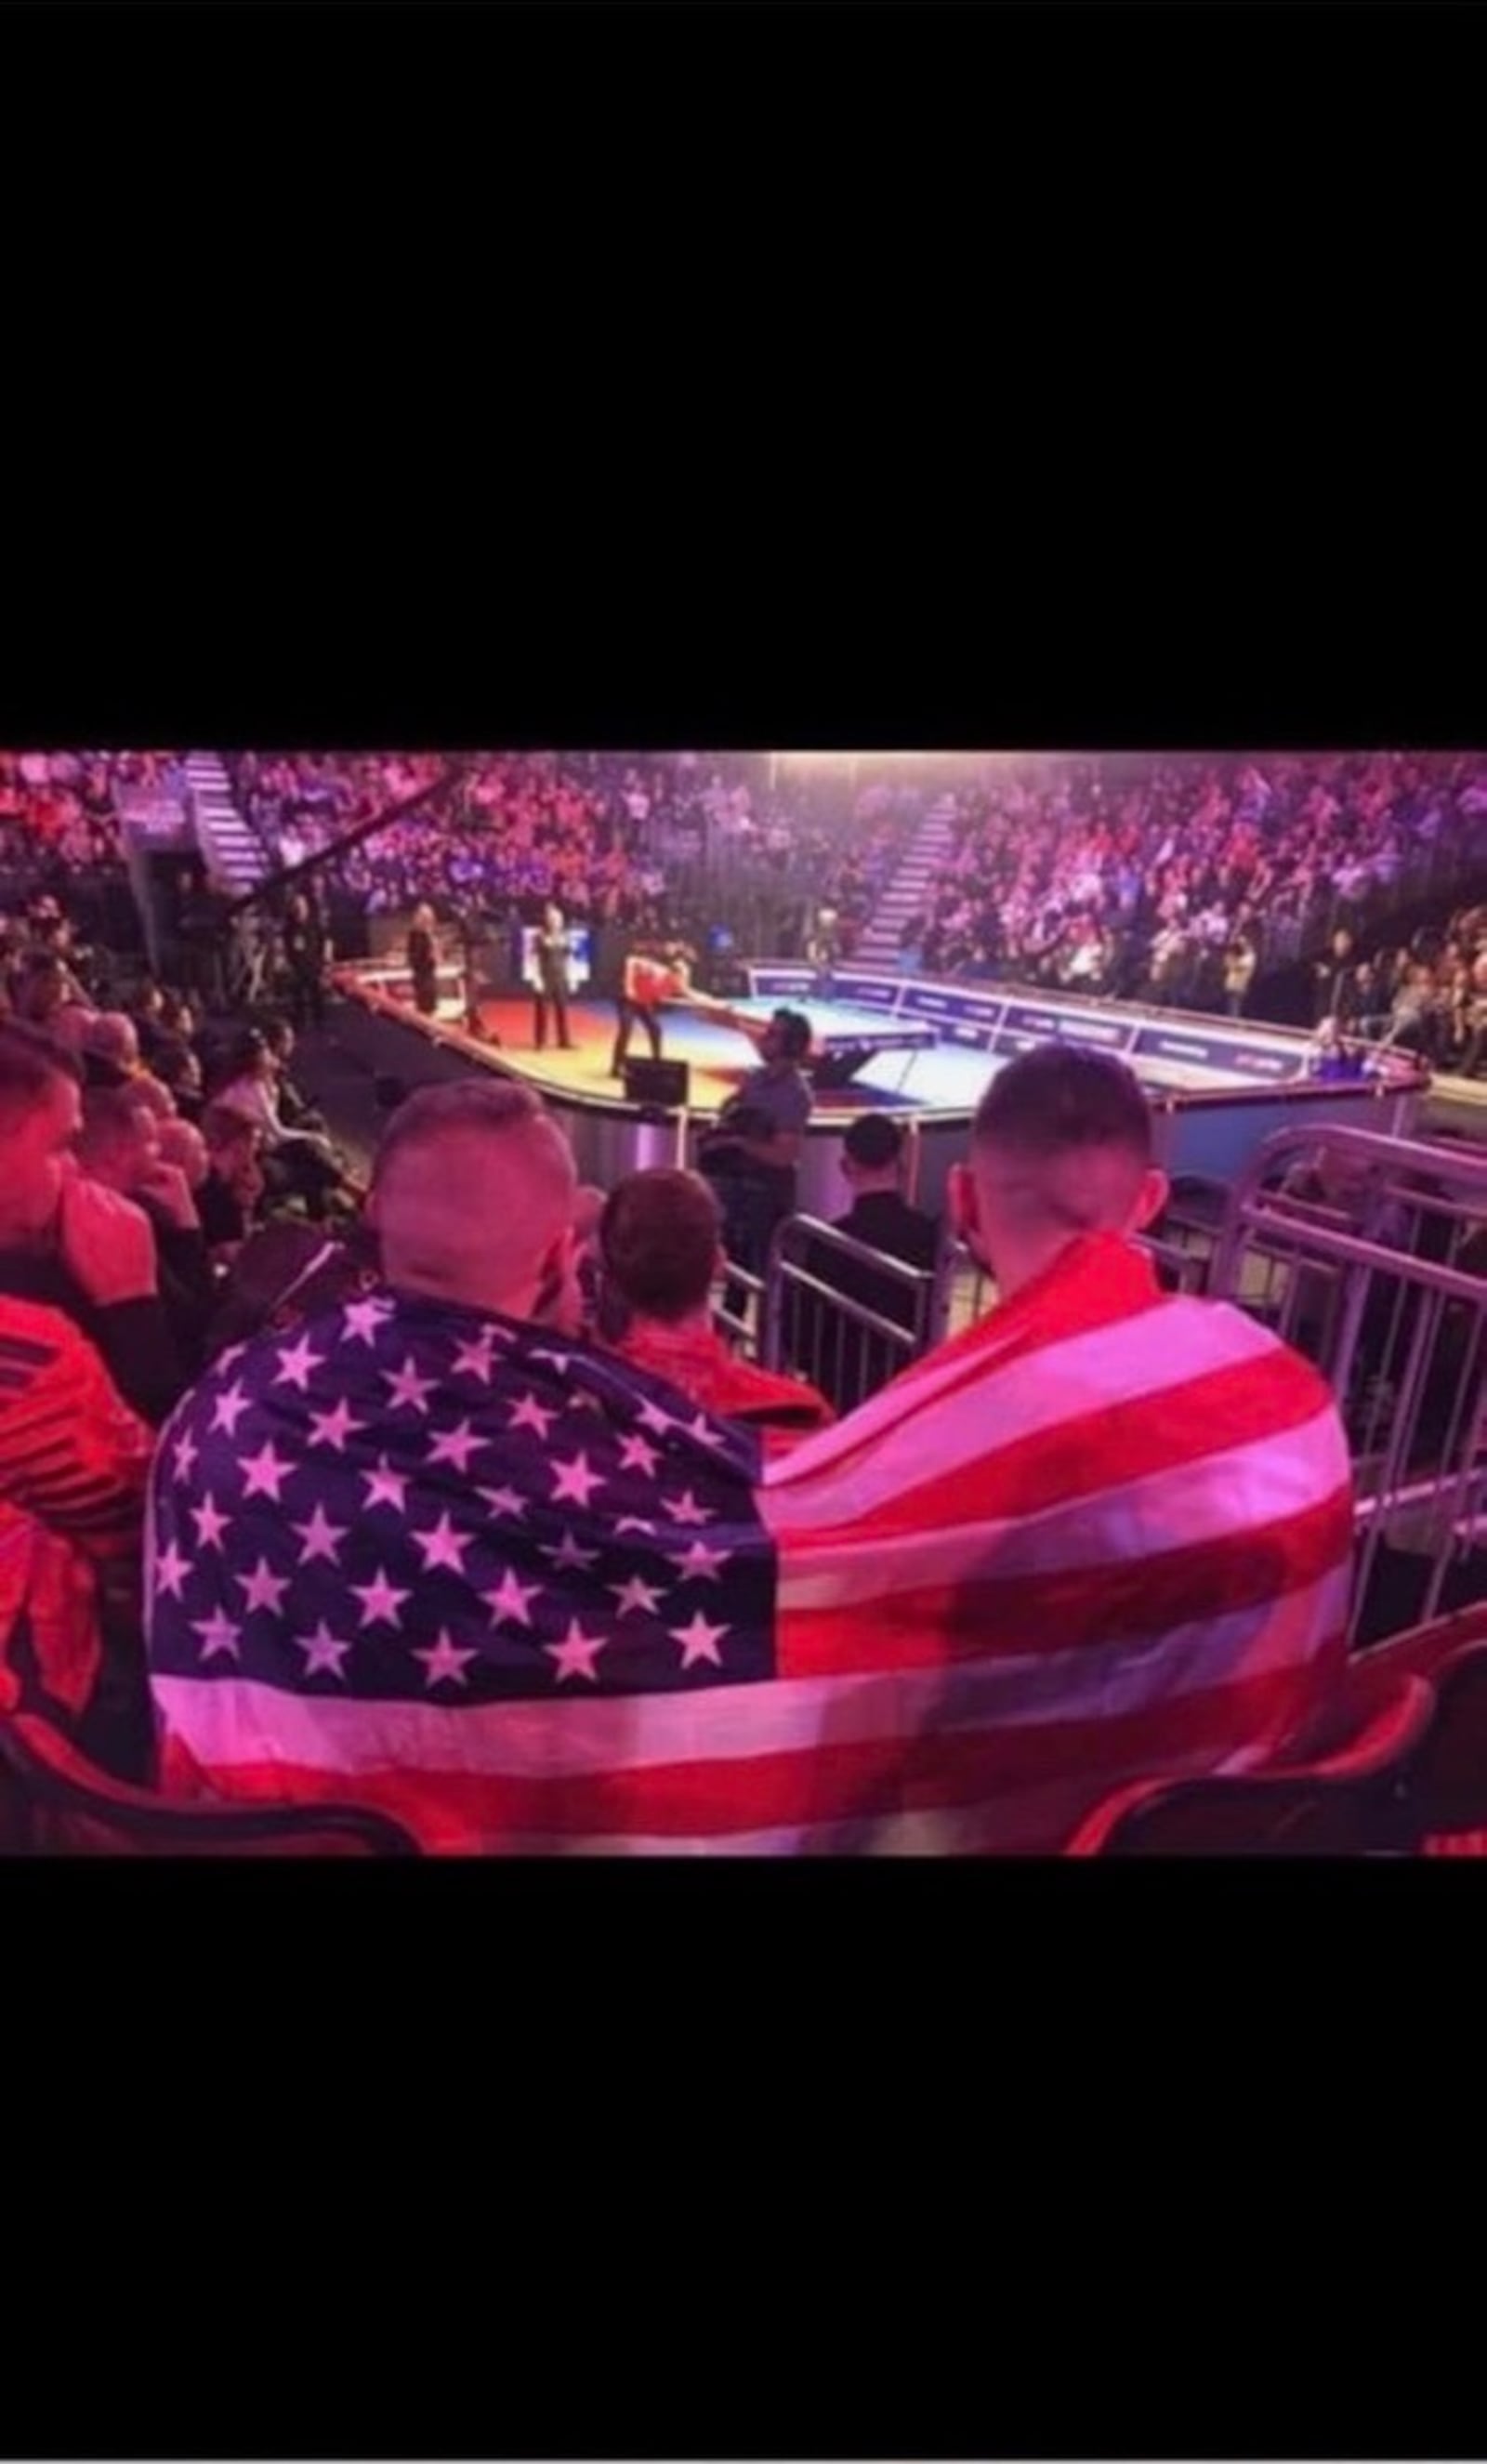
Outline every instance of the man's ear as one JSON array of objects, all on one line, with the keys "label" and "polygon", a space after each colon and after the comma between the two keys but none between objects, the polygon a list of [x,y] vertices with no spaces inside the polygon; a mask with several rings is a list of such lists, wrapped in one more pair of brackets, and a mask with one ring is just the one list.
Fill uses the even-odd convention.
[{"label": "man's ear", "polygon": [[1142,1232],[1163,1213],[1170,1199],[1170,1184],[1166,1173],[1153,1167],[1144,1175],[1129,1230],[1133,1233]]}]

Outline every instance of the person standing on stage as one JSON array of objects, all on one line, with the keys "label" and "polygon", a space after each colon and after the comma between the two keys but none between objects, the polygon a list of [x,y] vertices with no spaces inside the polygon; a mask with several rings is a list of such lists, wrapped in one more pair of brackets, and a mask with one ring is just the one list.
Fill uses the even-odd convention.
[{"label": "person standing on stage", "polygon": [[406,946],[407,963],[412,977],[415,1004],[421,1015],[431,1018],[436,1014],[438,953],[433,910],[426,904],[420,904],[412,913]]},{"label": "person standing on stage", "polygon": [[622,1078],[633,1029],[638,1024],[646,1037],[653,1061],[662,1059],[661,1005],[665,1001],[689,998],[692,953],[682,942],[637,938],[624,961],[623,986],[617,1000],[618,1021],[610,1075]]},{"label": "person standing on stage", "polygon": [[559,906],[551,902],[543,909],[543,919],[533,948],[537,982],[534,997],[535,1041],[537,1051],[545,1047],[548,1011],[551,1006],[556,1022],[559,1049],[574,1049],[568,1029],[567,1001],[571,988],[572,937]]},{"label": "person standing on stage", "polygon": [[310,1025],[323,1027],[325,1015],[324,983],[328,948],[326,934],[318,913],[305,893],[296,891],[290,899],[280,939],[289,979],[291,1009],[295,1026],[301,1030]]}]

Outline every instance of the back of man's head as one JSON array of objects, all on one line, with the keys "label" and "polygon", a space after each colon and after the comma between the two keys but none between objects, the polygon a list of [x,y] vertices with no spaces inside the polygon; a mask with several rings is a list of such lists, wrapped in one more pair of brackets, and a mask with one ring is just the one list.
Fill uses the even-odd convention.
[{"label": "back of man's head", "polygon": [[394,1286],[514,1316],[531,1315],[556,1300],[571,1261],[577,1174],[567,1142],[530,1089],[492,1076],[421,1089],[389,1120],[376,1157],[369,1208],[387,1278]]},{"label": "back of man's head", "polygon": [[600,1224],[600,1247],[607,1287],[637,1316],[675,1324],[706,1309],[721,1251],[721,1214],[710,1184],[691,1172],[664,1167],[636,1171],[621,1181],[606,1199]]},{"label": "back of man's head", "polygon": [[886,1114],[869,1112],[851,1122],[843,1139],[843,1164],[849,1180],[860,1186],[869,1184],[890,1187],[896,1183],[903,1157],[904,1133],[899,1123]]},{"label": "back of man's head", "polygon": [[82,1098],[82,1125],[77,1147],[78,1160],[89,1174],[125,1191],[158,1153],[158,1133],[149,1105],[128,1087],[110,1088],[88,1086]]},{"label": "back of man's head", "polygon": [[958,1169],[953,1199],[963,1233],[986,1248],[1004,1296],[1050,1263],[1068,1241],[1084,1232],[1109,1231],[1127,1236],[1148,1224],[1167,1199],[1167,1180],[1154,1167],[1150,1107],[1138,1078],[1115,1056],[1073,1045],[1048,1044],[1021,1056],[999,1072],[983,1096],[973,1124],[970,1165]]}]

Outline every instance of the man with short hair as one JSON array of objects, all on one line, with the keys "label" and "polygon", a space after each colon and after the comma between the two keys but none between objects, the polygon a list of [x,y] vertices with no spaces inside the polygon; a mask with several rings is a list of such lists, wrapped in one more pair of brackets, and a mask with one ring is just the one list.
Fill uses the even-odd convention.
[{"label": "man with short hair", "polygon": [[[832,1229],[920,1272],[933,1272],[939,1256],[940,1229],[937,1220],[905,1200],[903,1190],[906,1140],[902,1125],[888,1114],[868,1111],[851,1123],[843,1139],[842,1172],[855,1198],[849,1211],[832,1221]],[[886,1335],[828,1305],[805,1287],[795,1287],[787,1301],[783,1334],[792,1358],[824,1390],[839,1412],[850,1411],[882,1387],[906,1362],[906,1354]],[[820,1241],[805,1246],[800,1262],[805,1273],[906,1331],[915,1329],[918,1304],[912,1286]]]},{"label": "man with short hair", "polygon": [[610,1345],[620,1357],[673,1384],[720,1418],[763,1429],[767,1456],[788,1450],[802,1432],[827,1424],[834,1416],[825,1397],[802,1379],[778,1375],[735,1357],[713,1325],[711,1298],[713,1284],[726,1267],[719,1203],[708,1183],[693,1172],[653,1167],[630,1174],[608,1195],[599,1225],[599,1245],[603,1276],[601,1318],[618,1304],[619,1319]]},{"label": "man with short hair", "polygon": [[1307,1362],[1236,1307],[1162,1293],[1150,1262],[1131,1243],[1166,1202],[1147,1098],[1126,1065],[1103,1053],[1058,1044],[1011,1062],[986,1090],[951,1193],[958,1231],[995,1279],[1000,1306],[767,1474],[762,1508],[781,1555],[780,1612],[794,1619],[797,1654],[837,1673],[900,1665],[907,1633],[925,1679],[925,1717],[959,1729],[933,1750],[922,1731],[928,1840],[959,1847],[1055,1849],[1103,1792],[1129,1777],[1251,1768],[1294,1744],[1329,1693],[1345,1651],[1352,1535],[1351,1476],[1345,1437],[1330,1389]]},{"label": "man with short hair", "polygon": [[138,1206],[79,1170],[75,1149],[84,1121],[77,1062],[43,1035],[15,1022],[0,1026],[0,1292],[61,1309],[98,1348],[115,1384],[129,1406],[147,1421],[159,1422],[182,1392],[185,1375],[159,1295],[156,1249],[151,1224]]},{"label": "man with short hair", "polygon": [[[643,1714],[658,1713],[657,1739],[694,1707],[664,1699],[754,1672],[764,1651],[772,1575],[752,1504],[760,1442],[712,1419],[668,1384],[573,1339],[576,1169],[566,1142],[527,1088],[482,1077],[422,1089],[392,1118],[378,1153],[368,1214],[382,1252],[378,1285],[224,1353],[164,1433],[155,1469],[147,1629],[168,1783],[252,1798],[352,1797],[385,1807],[439,1850],[551,1846],[626,1824],[629,1793],[647,1787],[636,1766]],[[611,1770],[609,1742],[629,1735],[628,1770]],[[728,1615],[718,1613],[723,1571],[729,1570]]]}]

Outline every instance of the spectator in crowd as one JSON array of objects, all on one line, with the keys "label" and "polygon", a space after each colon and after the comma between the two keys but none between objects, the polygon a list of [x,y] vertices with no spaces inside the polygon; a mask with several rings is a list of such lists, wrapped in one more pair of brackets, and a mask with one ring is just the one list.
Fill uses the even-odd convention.
[{"label": "spectator in crowd", "polygon": [[140,1622],[142,1521],[154,1432],[127,1407],[111,1382],[96,1348],[63,1310],[6,1294],[0,1300],[0,1684],[22,1708],[38,1709],[72,1734],[84,1751],[124,1779],[145,1780],[153,1765]]},{"label": "spectator in crowd", "polygon": [[184,1389],[185,1375],[159,1295],[155,1241],[149,1221],[140,1207],[79,1171],[75,1149],[83,1123],[79,1077],[70,1057],[33,1032],[14,1023],[0,1027],[0,1294],[40,1303],[63,1312],[94,1345],[125,1402],[145,1421],[159,1422]]},{"label": "spectator in crowd", "polygon": [[205,1103],[203,1074],[199,1058],[189,1045],[177,1039],[156,1038],[152,1044],[149,1069],[151,1077],[170,1092],[177,1111],[184,1120],[199,1125]]},{"label": "spectator in crowd", "polygon": [[713,1285],[725,1270],[721,1211],[712,1189],[698,1175],[664,1167],[633,1172],[618,1184],[605,1201],[599,1231],[604,1319],[617,1309],[619,1330],[610,1340],[619,1356],[677,1387],[717,1417],[766,1430],[766,1452],[784,1451],[802,1432],[824,1425],[834,1417],[824,1396],[799,1378],[779,1375],[737,1358],[714,1328],[711,1302]]},{"label": "spectator in crowd", "polygon": [[144,1212],[154,1230],[159,1297],[172,1332],[178,1358],[193,1373],[200,1365],[205,1333],[216,1301],[205,1235],[186,1171],[162,1154],[161,1126],[142,1095],[142,1081],[118,1088],[91,1089],[83,1092],[83,1120],[77,1150],[81,1168],[93,1180],[133,1201]]},{"label": "spectator in crowd", "polygon": [[238,1042],[228,1081],[213,1097],[214,1107],[237,1114],[259,1130],[271,1187],[300,1198],[314,1220],[323,1220],[331,1195],[341,1187],[343,1172],[327,1138],[318,1131],[291,1128],[278,1108],[278,1075],[267,1038],[259,1029],[249,1029]]},{"label": "spectator in crowd", "polygon": [[[372,1208],[384,1282],[366,1298],[305,1319],[291,1339],[267,1332],[221,1357],[164,1434],[153,1483],[154,1562],[146,1613],[152,1683],[169,1784],[282,1799],[349,1793],[395,1812],[432,1848],[472,1849],[547,1834],[562,1775],[538,1758],[516,1789],[470,1761],[478,1730],[501,1764],[484,1708],[510,1704],[516,1726],[564,1693],[604,1700],[712,1681],[729,1625],[705,1615],[726,1557],[702,1535],[750,1519],[759,1443],[711,1419],[670,1386],[563,1336],[578,1321],[573,1267],[576,1172],[565,1142],[524,1088],[479,1079],[421,1089],[390,1123],[379,1153]],[[732,1616],[758,1616],[766,1568],[730,1575]]]},{"label": "spectator in crowd", "polygon": [[219,1104],[210,1104],[202,1114],[201,1130],[210,1168],[195,1199],[209,1255],[216,1264],[230,1264],[249,1236],[267,1194],[262,1166],[262,1133],[253,1121]]},{"label": "spectator in crowd", "polygon": [[[940,1228],[937,1220],[907,1201],[903,1194],[906,1142],[902,1125],[887,1114],[869,1112],[851,1122],[844,1138],[842,1170],[854,1200],[846,1214],[833,1220],[832,1228],[872,1250],[924,1272],[933,1272],[939,1255]],[[798,1287],[786,1297],[785,1338],[790,1356],[816,1378],[839,1411],[849,1411],[876,1391],[903,1365],[905,1354],[883,1336],[844,1311],[832,1309],[806,1287]],[[921,1324],[913,1287],[892,1274],[819,1241],[806,1243],[799,1262],[808,1277],[831,1287],[852,1304],[911,1332]]]},{"label": "spectator in crowd", "polygon": [[838,1429],[810,1440],[766,1474],[766,1515],[788,1564],[791,1594],[850,1622],[856,1664],[889,1663],[907,1619],[923,1631],[922,1656],[980,1700],[981,1775],[1001,1801],[967,1846],[1052,1849],[1106,1789],[1129,1776],[1249,1768],[1304,1740],[1345,1655],[1353,1532],[1346,1441],[1328,1387],[1311,1367],[1238,1309],[1161,1293],[1150,1263],[1129,1241],[1166,1202],[1146,1097],[1135,1076],[1110,1056],[1065,1045],[1038,1048],[1009,1065],[985,1094],[951,1195],[960,1233],[995,1280],[1001,1304],[976,1325],[909,1369]]}]

